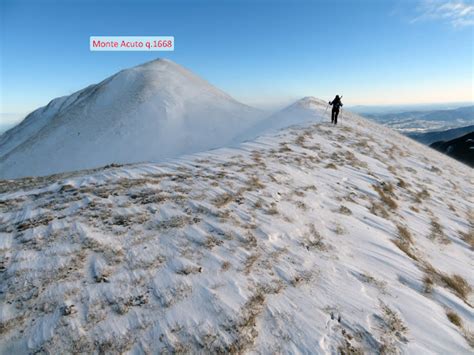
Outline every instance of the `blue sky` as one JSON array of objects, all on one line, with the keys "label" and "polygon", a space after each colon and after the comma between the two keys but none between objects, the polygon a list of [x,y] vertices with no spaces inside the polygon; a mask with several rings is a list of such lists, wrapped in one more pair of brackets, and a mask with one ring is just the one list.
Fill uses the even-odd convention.
[{"label": "blue sky", "polygon": [[[243,102],[263,107],[281,104],[308,95],[329,99],[337,93],[343,94],[347,104],[394,104],[473,101],[474,1],[385,0],[293,1],[257,0],[253,1],[123,1],[89,1],[1,0],[1,52],[0,113],[25,113],[48,103],[52,98],[72,93],[92,83],[98,82],[117,71],[162,56],[183,65]],[[175,52],[89,52],[90,35],[175,35]]]}]

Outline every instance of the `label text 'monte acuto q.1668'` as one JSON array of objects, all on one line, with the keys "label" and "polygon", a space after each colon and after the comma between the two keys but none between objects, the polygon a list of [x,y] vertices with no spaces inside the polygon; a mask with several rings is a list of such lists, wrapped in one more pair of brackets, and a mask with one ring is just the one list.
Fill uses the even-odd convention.
[{"label": "label text 'monte acuto q.1668'", "polygon": [[93,51],[174,51],[174,36],[90,36],[90,50]]}]

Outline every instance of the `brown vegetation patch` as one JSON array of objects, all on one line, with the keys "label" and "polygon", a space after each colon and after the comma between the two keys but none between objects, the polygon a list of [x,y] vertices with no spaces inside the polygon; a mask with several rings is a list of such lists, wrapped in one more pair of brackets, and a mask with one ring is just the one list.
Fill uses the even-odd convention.
[{"label": "brown vegetation patch", "polygon": [[346,215],[352,215],[352,211],[347,207],[343,205],[341,205],[338,211],[340,213]]},{"label": "brown vegetation patch", "polygon": [[474,227],[471,226],[469,230],[466,232],[460,231],[459,233],[462,240],[467,243],[470,247],[470,248],[474,250]]},{"label": "brown vegetation patch", "polygon": [[277,204],[274,202],[273,201],[270,205],[270,207],[265,210],[265,213],[269,215],[278,215],[279,213],[278,209],[277,208]]},{"label": "brown vegetation patch", "polygon": [[431,280],[430,284],[435,283],[451,290],[451,291],[465,302],[467,303],[467,299],[469,295],[472,291],[472,288],[469,284],[461,275],[455,274],[446,274],[440,271],[435,269],[432,265],[425,261],[423,261],[423,267],[425,274],[424,280]]},{"label": "brown vegetation patch", "polygon": [[423,289],[425,293],[431,293],[433,289],[433,286],[434,282],[432,278],[428,275],[425,275],[423,278],[423,283],[424,289]]},{"label": "brown vegetation patch", "polygon": [[431,226],[429,238],[433,240],[438,240],[443,243],[446,244],[451,242],[444,232],[442,227],[437,218],[433,217],[431,220]]},{"label": "brown vegetation patch", "polygon": [[389,216],[389,214],[384,205],[381,203],[373,201],[371,206],[370,208],[370,212],[375,215],[384,218],[388,218]]},{"label": "brown vegetation patch", "polygon": [[326,251],[328,248],[323,241],[323,238],[317,230],[314,224],[310,224],[308,228],[309,229],[307,233],[303,236],[303,244],[305,248],[309,251],[315,249],[322,251]]},{"label": "brown vegetation patch", "polygon": [[410,244],[414,243],[413,242],[413,238],[410,232],[407,227],[401,225],[397,225],[398,234],[400,238]]},{"label": "brown vegetation patch", "polygon": [[397,186],[404,189],[408,188],[409,185],[401,178],[396,179],[398,180],[397,182]]},{"label": "brown vegetation patch", "polygon": [[445,284],[447,287],[454,291],[454,293],[458,295],[461,299],[466,300],[468,295],[471,291],[471,288],[467,281],[461,276],[456,274],[450,275],[445,274],[441,274],[441,279]]},{"label": "brown vegetation patch", "polygon": [[225,193],[218,196],[213,200],[213,204],[217,207],[219,208],[224,206],[228,204],[233,201],[235,196],[229,193]]},{"label": "brown vegetation patch", "polygon": [[420,203],[422,203],[423,200],[427,199],[431,196],[429,192],[426,188],[423,188],[423,189],[415,194],[414,197],[415,202]]},{"label": "brown vegetation patch", "polygon": [[44,226],[50,224],[48,223],[55,219],[53,215],[42,215],[31,219],[28,219],[22,222],[17,224],[16,229],[17,227],[17,231],[22,231],[44,225]]},{"label": "brown vegetation patch", "polygon": [[386,184],[377,185],[373,185],[373,189],[377,192],[380,198],[385,205],[391,209],[394,210],[398,208],[398,204],[396,202],[392,197],[394,194],[393,189],[393,185],[389,183],[384,183]]},{"label": "brown vegetation patch", "polygon": [[457,326],[457,327],[462,328],[462,320],[460,316],[452,310],[451,309],[447,309],[449,310],[446,310],[446,314],[451,323],[452,323]]},{"label": "brown vegetation patch", "polygon": [[391,241],[400,249],[400,250],[404,252],[407,256],[416,261],[419,259],[413,251],[410,244],[405,241],[401,239],[395,239]]},{"label": "brown vegetation patch", "polygon": [[265,185],[261,182],[257,176],[253,176],[248,180],[247,185],[250,189],[255,190],[261,189],[265,188]]},{"label": "brown vegetation patch", "polygon": [[231,265],[231,263],[227,261],[226,261],[222,263],[221,268],[222,271],[226,271],[230,269]]}]

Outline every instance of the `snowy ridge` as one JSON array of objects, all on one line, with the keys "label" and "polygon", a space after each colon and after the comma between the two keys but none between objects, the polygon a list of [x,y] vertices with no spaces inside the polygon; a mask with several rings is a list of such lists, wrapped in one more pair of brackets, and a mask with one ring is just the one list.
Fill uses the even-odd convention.
[{"label": "snowy ridge", "polygon": [[261,113],[257,110],[236,101],[228,95],[177,64],[167,60],[159,59],[120,72],[95,85],[90,86],[69,96],[56,99],[46,106],[31,113],[21,124],[0,136],[0,178],[13,178],[43,175],[97,167],[113,163],[129,163],[162,160],[218,147],[229,144],[241,130],[255,124]]},{"label": "snowy ridge", "polygon": [[308,124],[268,134],[234,149],[226,148],[188,156],[163,164],[140,164],[58,176],[0,182],[0,276],[1,280],[0,353],[67,352],[101,352],[148,353],[168,352],[357,353],[446,353],[467,354],[472,352],[474,323],[473,304],[473,174],[470,168],[385,128],[346,112],[337,128],[327,123]]},{"label": "snowy ridge", "polygon": [[310,122],[322,122],[322,120],[327,119],[327,112],[330,112],[328,103],[320,99],[313,97],[304,97],[286,108],[262,120],[243,132],[237,139],[237,142],[256,138],[263,133],[274,131],[291,126],[304,124]]}]

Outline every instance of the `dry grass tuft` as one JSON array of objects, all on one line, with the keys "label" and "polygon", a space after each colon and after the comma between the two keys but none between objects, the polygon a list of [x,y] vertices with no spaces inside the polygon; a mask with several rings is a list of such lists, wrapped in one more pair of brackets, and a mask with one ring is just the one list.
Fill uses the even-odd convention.
[{"label": "dry grass tuft", "polygon": [[394,195],[394,188],[393,184],[389,183],[382,182],[381,185],[382,190],[386,193],[392,195]]},{"label": "dry grass tuft", "polygon": [[437,240],[438,240],[446,244],[451,242],[444,232],[442,227],[437,218],[433,217],[431,220],[431,222],[430,239]]},{"label": "dry grass tuft", "polygon": [[249,255],[246,260],[244,264],[244,270],[245,274],[249,274],[253,267],[255,263],[258,259],[260,256],[260,254],[256,253],[252,253],[254,254]]},{"label": "dry grass tuft", "polygon": [[407,227],[401,225],[397,225],[398,233],[399,237],[403,240],[410,244],[413,244],[413,240],[412,236]]},{"label": "dry grass tuft", "polygon": [[296,201],[296,206],[304,211],[308,210],[308,206],[302,201]]},{"label": "dry grass tuft", "polygon": [[234,196],[228,193],[224,193],[216,197],[213,202],[215,206],[219,208],[224,206],[233,201],[234,197]]},{"label": "dry grass tuft", "polygon": [[353,167],[365,168],[366,169],[368,168],[368,164],[365,162],[358,159],[353,153],[349,151],[345,151],[343,154],[343,156],[345,159],[347,164],[351,165]]},{"label": "dry grass tuft", "polygon": [[380,322],[381,329],[383,333],[381,339],[381,343],[377,353],[382,354],[395,354],[399,353],[398,344],[396,343],[400,342],[407,343],[408,341],[406,334],[408,330],[402,319],[398,313],[390,308],[389,306],[381,302],[382,316],[376,316]]},{"label": "dry grass tuft", "polygon": [[390,332],[398,337],[402,337],[402,336],[408,329],[405,325],[403,321],[397,313],[388,306],[384,304],[382,304],[382,308],[384,315],[384,320],[387,327]]},{"label": "dry grass tuft", "polygon": [[425,273],[425,278],[429,278],[433,281],[430,283],[435,283],[440,285],[446,287],[452,291],[460,298],[467,303],[467,298],[470,293],[472,289],[468,282],[461,276],[457,274],[448,275],[437,270],[430,264],[426,261],[422,261],[422,265]]},{"label": "dry grass tuft", "polygon": [[464,329],[463,334],[467,342],[471,348],[474,348],[474,332],[466,330],[465,331]]},{"label": "dry grass tuft", "polygon": [[253,150],[251,154],[251,157],[254,162],[258,164],[264,164],[261,153],[259,151]]},{"label": "dry grass tuft", "polygon": [[429,170],[438,174],[442,173],[441,172],[441,171],[438,167],[434,166],[431,166],[431,168]]},{"label": "dry grass tuft", "polygon": [[408,185],[402,178],[398,178],[397,186],[401,188],[402,188],[406,189],[408,186]]},{"label": "dry grass tuft", "polygon": [[344,355],[363,355],[364,351],[359,347],[352,345],[350,341],[352,339],[348,339],[344,338],[341,345],[339,345],[337,350],[337,354]]},{"label": "dry grass tuft", "polygon": [[285,143],[281,143],[280,146],[279,152],[281,153],[290,152],[293,150]]},{"label": "dry grass tuft", "polygon": [[352,215],[352,211],[347,207],[343,205],[341,205],[339,209],[339,213],[346,215]]},{"label": "dry grass tuft", "polygon": [[387,169],[387,170],[393,174],[394,175],[396,175],[397,170],[396,169],[394,166],[390,165],[389,165]]},{"label": "dry grass tuft", "polygon": [[386,281],[381,280],[377,279],[371,275],[369,274],[360,274],[361,280],[366,283],[369,284],[373,285],[381,291],[381,292],[386,293],[387,283]]},{"label": "dry grass tuft", "polygon": [[414,260],[418,260],[418,258],[412,249],[413,243],[413,238],[407,227],[406,227],[402,225],[397,225],[398,235],[399,238],[391,241],[395,244],[395,245],[409,257]]},{"label": "dry grass tuft", "polygon": [[471,288],[467,281],[461,276],[456,274],[451,275],[441,274],[441,279],[444,283],[444,284],[458,295],[461,299],[466,300],[468,296],[472,289]]},{"label": "dry grass tuft", "polygon": [[309,251],[315,249],[322,251],[326,251],[328,248],[323,241],[323,238],[317,230],[314,224],[310,224],[309,227],[308,233],[305,234],[303,240],[303,244],[305,248]]},{"label": "dry grass tuft", "polygon": [[413,212],[419,213],[420,211],[417,207],[412,205],[411,207],[410,205],[410,210],[415,211]]},{"label": "dry grass tuft", "polygon": [[388,212],[382,204],[378,202],[373,202],[370,209],[370,212],[375,215],[383,218],[387,218],[389,217],[389,213]]},{"label": "dry grass tuft", "polygon": [[248,187],[254,190],[262,189],[265,188],[265,185],[261,182],[257,176],[252,176],[249,180],[247,184],[248,184]]},{"label": "dry grass tuft", "polygon": [[231,266],[230,262],[226,261],[224,262],[223,262],[221,266],[221,270],[224,271],[229,270]]},{"label": "dry grass tuft", "polygon": [[447,309],[449,310],[446,310],[446,314],[451,323],[452,323],[457,326],[457,327],[462,328],[462,320],[460,316],[452,310],[451,309]]},{"label": "dry grass tuft", "polygon": [[[224,353],[239,354],[244,353],[253,345],[258,334],[256,327],[257,319],[263,310],[266,300],[265,290],[263,288],[259,288],[248,300],[240,310],[241,318],[236,324],[230,325],[229,329],[236,339],[228,346],[222,349],[217,348],[207,352],[214,353]],[[179,352],[175,351],[175,353],[187,353],[190,351],[183,351]]]},{"label": "dry grass tuft", "polygon": [[299,135],[295,141],[295,145],[296,144],[304,148],[305,146],[305,140],[307,138],[303,135]]},{"label": "dry grass tuft", "polygon": [[265,210],[265,213],[269,215],[278,215],[279,213],[278,209],[277,208],[277,204],[274,202],[272,202],[270,206],[270,207]]},{"label": "dry grass tuft", "polygon": [[423,278],[424,292],[427,293],[431,293],[433,289],[433,284],[434,284],[433,280],[429,275],[425,275]]},{"label": "dry grass tuft", "polygon": [[393,195],[393,185],[391,184],[384,184],[381,186],[373,185],[374,190],[378,193],[380,198],[385,205],[394,210],[398,208],[398,203],[397,205],[396,201],[390,196]]},{"label": "dry grass tuft", "polygon": [[429,198],[430,196],[430,195],[429,191],[425,188],[422,189],[422,190],[415,194],[414,198],[417,203],[421,203],[424,200]]},{"label": "dry grass tuft", "polygon": [[223,244],[223,241],[219,239],[212,235],[209,235],[204,242],[204,246],[208,249],[212,250],[215,246],[219,246]]},{"label": "dry grass tuft", "polygon": [[357,203],[355,199],[357,196],[357,194],[355,193],[351,192],[347,194],[342,198],[342,199],[349,202],[356,203]]},{"label": "dry grass tuft", "polygon": [[335,226],[334,231],[337,235],[341,235],[345,234],[346,231],[343,226],[338,223],[336,223]]},{"label": "dry grass tuft", "polygon": [[411,248],[411,245],[405,241],[400,239],[395,239],[391,241],[400,249],[400,250],[404,252],[407,256],[416,261],[418,260],[418,258]]},{"label": "dry grass tuft", "polygon": [[467,243],[470,247],[470,248],[474,250],[474,227],[471,227],[468,232],[464,232],[460,231],[459,233],[462,240]]},{"label": "dry grass tuft", "polygon": [[337,169],[337,167],[334,163],[330,163],[326,165],[325,168],[330,169]]}]

